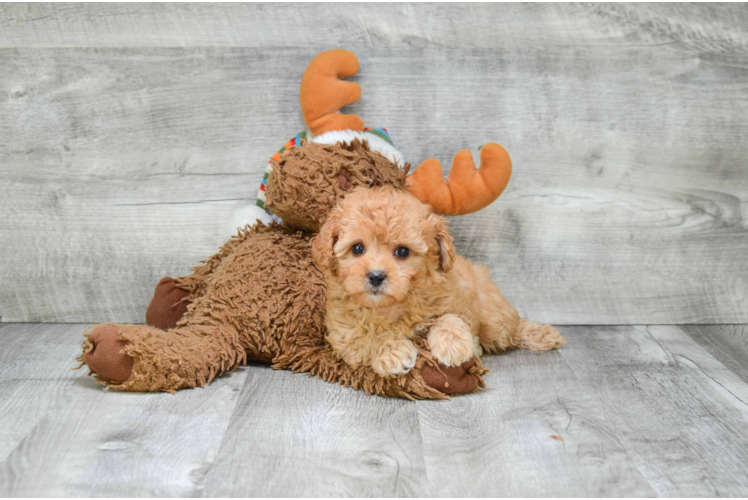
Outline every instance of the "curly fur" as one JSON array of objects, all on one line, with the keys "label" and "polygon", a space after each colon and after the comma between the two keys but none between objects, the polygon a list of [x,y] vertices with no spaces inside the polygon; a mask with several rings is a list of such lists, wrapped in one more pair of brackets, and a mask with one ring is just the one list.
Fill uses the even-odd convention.
[{"label": "curly fur", "polygon": [[[328,288],[326,311],[327,340],[340,358],[353,367],[370,366],[381,376],[407,373],[413,366],[416,352],[411,338],[424,334],[435,358],[447,366],[457,366],[480,354],[480,346],[490,353],[513,348],[542,350],[560,347],[564,340],[554,328],[524,321],[503,296],[490,277],[488,269],[456,255],[446,219],[433,213],[429,207],[404,190],[385,186],[371,189],[360,188],[347,195],[330,214],[320,233],[312,242],[315,261],[324,272]],[[373,272],[383,273],[387,276],[380,286],[373,286],[368,276]],[[401,246],[410,250],[406,258],[395,256],[395,250]],[[352,248],[359,243],[366,248],[361,255],[354,254]]]}]

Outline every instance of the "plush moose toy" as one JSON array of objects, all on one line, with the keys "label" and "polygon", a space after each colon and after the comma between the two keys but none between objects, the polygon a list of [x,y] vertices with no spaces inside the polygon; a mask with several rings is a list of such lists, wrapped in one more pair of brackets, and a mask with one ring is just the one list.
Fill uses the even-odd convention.
[{"label": "plush moose toy", "polygon": [[481,387],[484,370],[477,358],[455,368],[437,364],[422,338],[414,341],[420,353],[415,366],[408,374],[383,378],[366,366],[355,370],[336,357],[324,338],[325,282],[313,260],[310,241],[338,200],[354,187],[390,185],[409,191],[440,214],[457,215],[477,211],[495,200],[505,188],[511,173],[511,162],[505,150],[497,144],[486,144],[481,151],[481,169],[476,169],[469,151],[458,152],[447,180],[442,177],[441,165],[434,159],[426,160],[408,177],[409,168],[383,129],[367,130],[358,116],[338,113],[341,108],[358,100],[362,91],[356,83],[339,80],[357,73],[359,66],[355,55],[342,49],[323,52],[311,61],[301,81],[300,96],[302,114],[310,131],[293,138],[271,161],[256,203],[284,221],[282,225],[268,220],[264,211],[259,220],[241,229],[215,254],[186,277],[161,279],[147,312],[145,325],[101,324],[91,328],[85,336],[80,362],[96,374],[96,380],[116,389],[132,391],[174,391],[187,387],[203,386],[218,375],[250,360],[272,363],[273,368],[300,371],[372,394],[420,399],[439,399]]}]

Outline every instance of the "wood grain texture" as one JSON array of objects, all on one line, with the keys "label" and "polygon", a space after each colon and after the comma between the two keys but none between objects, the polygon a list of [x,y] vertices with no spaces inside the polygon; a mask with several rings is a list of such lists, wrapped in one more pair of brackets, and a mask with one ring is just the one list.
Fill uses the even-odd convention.
[{"label": "wood grain texture", "polygon": [[10,324],[0,327],[0,370],[2,397],[0,401],[0,496],[109,496],[118,491],[131,496],[200,496],[202,478],[217,450],[247,375],[247,371],[238,371],[220,379],[207,390],[182,391],[175,396],[165,394],[117,393],[105,390],[82,371],[71,372],[75,357],[80,350],[81,333],[85,325],[35,325]]},{"label": "wood grain texture", "polygon": [[681,328],[702,347],[744,381],[748,384],[748,326],[744,325],[688,325]]},{"label": "wood grain texture", "polygon": [[361,392],[347,389],[298,374],[274,371],[266,366],[252,366],[240,399],[213,465],[205,478],[204,491],[207,496],[230,496],[301,497],[305,496],[380,497],[418,496],[427,487],[423,452],[419,431],[417,408],[409,401],[367,396]]},{"label": "wood grain texture", "polygon": [[303,127],[297,102],[298,83],[306,63],[319,51],[338,45],[355,51],[361,60],[362,101],[351,107],[371,126],[385,126],[411,163],[435,156],[447,167],[454,152],[496,140],[512,154],[516,173],[502,199],[480,213],[452,220],[460,253],[489,265],[504,294],[529,318],[561,324],[698,323],[739,323],[748,321],[747,229],[748,159],[748,15],[744,5],[555,5],[291,5],[3,4],[0,8],[0,256],[0,316],[3,321],[140,321],[159,277],[182,274],[217,250],[220,228],[233,209],[252,200],[269,155]]},{"label": "wood grain texture", "polygon": [[[497,6],[477,4],[427,5],[381,5],[377,8],[356,4],[296,4],[296,8],[267,4],[193,4],[135,5],[126,3],[105,5],[30,3],[26,4],[3,4],[0,25],[0,48],[34,47],[256,47],[279,46],[292,47],[362,45],[398,46],[403,44],[420,46],[434,44],[459,48],[494,48],[498,46],[525,47],[529,45],[578,44],[602,44],[611,38],[626,37],[630,44],[646,43],[659,36],[663,41],[702,44],[716,50],[748,43],[745,30],[748,14],[741,3],[715,7],[697,4],[672,6],[641,4],[627,6],[623,5],[600,4],[551,6],[518,4]],[[597,31],[591,23],[607,23],[605,32]]]},{"label": "wood grain texture", "polygon": [[[744,402],[748,386],[676,326],[590,327],[563,327],[569,342],[559,353],[514,352],[503,356],[485,358],[490,369],[487,391],[452,400],[444,406],[419,405],[419,416],[429,478],[443,495],[490,496],[742,496],[748,485],[744,443],[748,437],[745,425],[748,407]],[[563,442],[550,438],[560,434]]]},{"label": "wood grain texture", "polygon": [[745,383],[675,326],[637,326],[633,327],[589,327],[579,330],[578,345],[593,346],[590,353],[584,348],[565,351],[568,363],[589,394],[611,409],[606,420],[641,472],[660,496],[744,496],[748,474],[748,447],[734,444],[748,439],[748,409]]},{"label": "wood grain texture", "polygon": [[[202,389],[180,391],[177,395],[106,392],[83,373],[68,371],[84,325],[8,324],[0,326],[0,387],[0,391],[0,493],[4,496],[362,496],[502,496],[531,497],[748,496],[748,383],[720,356],[731,350],[733,360],[748,357],[746,343],[736,339],[747,328],[727,326],[562,326],[569,343],[557,352],[514,351],[500,356],[485,356],[487,389],[450,400],[413,402],[369,396],[308,377],[255,364],[240,369]],[[708,349],[696,333],[710,332]]]},{"label": "wood grain texture", "polygon": [[[593,497],[604,496],[655,496],[655,491],[637,467],[629,451],[620,440],[618,430],[609,422],[611,409],[587,393],[587,387],[577,379],[564,360],[567,352],[549,353],[514,352],[505,355],[483,358],[491,372],[488,390],[451,401],[449,405],[421,405],[419,414],[430,486],[442,496],[484,497],[565,496]],[[579,336],[572,334],[569,338],[571,349],[579,348]]]},{"label": "wood grain texture", "polygon": [[77,364],[74,360],[80,350],[82,325],[56,325],[52,328],[42,324],[6,324],[0,326],[0,417],[0,461],[4,460],[42,418],[62,401],[72,385],[80,381],[82,373],[71,371]]}]

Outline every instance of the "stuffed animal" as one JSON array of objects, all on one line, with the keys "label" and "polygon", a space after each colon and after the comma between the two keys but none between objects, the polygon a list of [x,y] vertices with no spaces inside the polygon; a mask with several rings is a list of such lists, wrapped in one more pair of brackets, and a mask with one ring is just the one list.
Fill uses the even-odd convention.
[{"label": "stuffed animal", "polygon": [[256,204],[283,220],[281,225],[264,212],[228,240],[218,252],[186,277],[161,279],[146,313],[146,325],[104,324],[93,326],[84,334],[83,351],[78,360],[96,375],[95,380],[115,389],[134,391],[175,391],[182,388],[200,386],[250,360],[272,363],[273,368],[295,370],[373,394],[419,399],[441,399],[484,386],[482,375],[486,372],[477,358],[457,367],[446,367],[435,362],[424,339],[414,339],[419,352],[415,367],[405,375],[381,377],[368,367],[353,369],[337,357],[324,339],[325,280],[312,258],[310,241],[338,200],[355,187],[388,185],[408,190],[440,214],[459,215],[479,210],[497,198],[509,181],[512,163],[501,145],[487,144],[481,150],[481,169],[476,169],[468,150],[457,153],[448,179],[444,180],[438,160],[426,160],[408,177],[409,168],[384,129],[365,129],[359,116],[340,114],[339,109],[358,100],[362,91],[356,83],[340,80],[355,75],[359,67],[356,55],[344,50],[331,50],[314,57],[301,80],[300,97],[302,114],[309,130],[293,139],[271,159]]}]

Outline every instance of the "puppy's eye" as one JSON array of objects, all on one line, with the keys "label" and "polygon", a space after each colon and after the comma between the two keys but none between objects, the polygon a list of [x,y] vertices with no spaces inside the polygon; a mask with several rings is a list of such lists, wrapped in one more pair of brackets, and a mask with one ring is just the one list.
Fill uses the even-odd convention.
[{"label": "puppy's eye", "polygon": [[399,258],[404,258],[408,257],[409,253],[409,249],[407,247],[402,246],[398,247],[397,247],[394,253]]},{"label": "puppy's eye", "polygon": [[360,243],[357,243],[351,247],[351,250],[354,255],[360,255],[364,253],[365,249],[364,245]]}]

